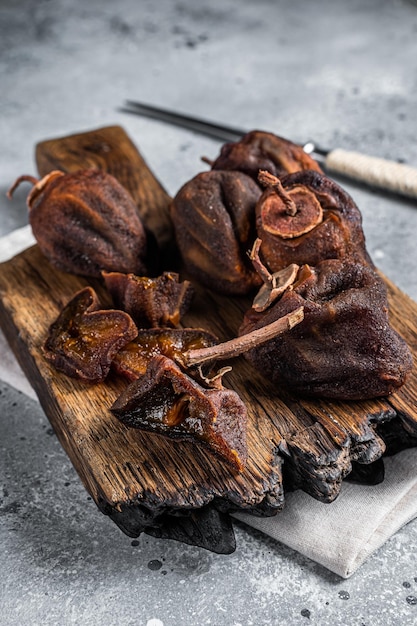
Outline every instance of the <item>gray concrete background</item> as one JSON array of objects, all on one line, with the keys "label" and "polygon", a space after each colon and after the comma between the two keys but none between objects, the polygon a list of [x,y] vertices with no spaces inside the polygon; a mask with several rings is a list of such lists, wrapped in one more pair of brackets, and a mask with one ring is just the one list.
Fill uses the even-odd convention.
[{"label": "gray concrete background", "polygon": [[[312,138],[327,148],[339,146],[417,165],[417,5],[407,0],[289,1],[216,0],[212,2],[159,0],[71,1],[0,0],[0,235],[27,223],[24,187],[10,204],[4,194],[17,175],[34,172],[33,145],[44,139],[115,123],[123,125],[169,192],[174,194],[185,181],[203,168],[200,156],[216,156],[220,143],[159,123],[117,112],[125,98],[139,99],[242,127],[267,129],[301,142]],[[85,492],[38,404],[3,383],[0,388],[0,625],[101,624],[159,626],[298,624],[388,625],[417,623],[417,522],[411,523],[390,540],[347,582],[243,525],[236,524],[237,551],[231,556],[217,556],[203,550],[144,536],[133,543],[109,520],[100,514]],[[417,299],[416,247],[417,203],[342,182],[362,209],[368,248],[379,267],[413,298]]]}]

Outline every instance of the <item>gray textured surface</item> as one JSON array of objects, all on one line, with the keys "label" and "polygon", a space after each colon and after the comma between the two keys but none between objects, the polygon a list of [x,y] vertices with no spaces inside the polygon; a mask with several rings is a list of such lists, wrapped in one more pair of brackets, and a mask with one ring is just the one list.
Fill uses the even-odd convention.
[{"label": "gray textured surface", "polygon": [[366,625],[415,624],[417,613],[417,567],[415,559],[417,523],[410,524],[391,539],[349,580],[342,579],[287,548],[240,524],[236,525],[237,551],[229,556],[214,555],[202,549],[143,536],[136,541],[124,536],[111,521],[100,513],[85,491],[37,403],[0,383],[2,418],[0,422],[0,553],[3,559],[0,574],[0,623],[7,626],[81,624],[88,626],[103,624],[146,626],[209,625],[222,626],[288,624]]},{"label": "gray textured surface", "polygon": [[[33,151],[36,141],[114,123],[122,123],[170,194],[201,169],[200,155],[216,156],[219,143],[158,123],[116,112],[125,98],[142,99],[244,127],[270,129],[300,142],[311,138],[324,145],[351,148],[417,165],[417,5],[404,0],[292,1],[138,1],[0,1],[0,235],[26,223],[25,189],[19,190],[12,204],[3,194],[17,175],[34,172]],[[0,385],[0,623],[9,626],[40,624],[100,624],[164,626],[279,624],[410,625],[417,622],[417,566],[414,553],[417,540],[417,522],[411,523],[396,535],[346,582],[315,564],[237,523],[237,550],[232,556],[217,556],[200,549],[143,537],[134,543],[98,512],[85,492],[38,405],[7,386]],[[363,212],[368,248],[380,268],[413,298],[417,299],[416,203],[345,184]]]}]

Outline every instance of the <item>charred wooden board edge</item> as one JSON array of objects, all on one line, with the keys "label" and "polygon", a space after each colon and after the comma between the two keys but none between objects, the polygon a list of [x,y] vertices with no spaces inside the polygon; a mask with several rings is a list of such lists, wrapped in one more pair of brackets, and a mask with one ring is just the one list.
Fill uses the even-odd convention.
[{"label": "charred wooden board edge", "polygon": [[[102,512],[108,515],[128,535],[137,534],[143,532],[157,536],[164,536],[194,543],[211,550],[230,552],[233,543],[231,522],[227,520],[226,512],[243,509],[239,505],[239,494],[230,493],[231,499],[216,497],[207,488],[207,505],[200,507],[205,510],[199,514],[199,509],[183,509],[181,516],[171,501],[167,513],[157,504],[152,508],[152,497],[144,506],[143,499],[135,498],[135,494],[126,494],[125,500],[111,503],[105,493],[100,491],[100,481],[93,481],[87,466],[74,462],[77,455],[77,444],[66,430],[61,419],[55,418],[63,411],[52,392],[50,376],[54,378],[53,371],[42,370],[45,377],[40,376],[39,359],[43,360],[39,345],[35,346],[28,340],[26,328],[19,328],[9,308],[10,304],[3,296],[0,300],[0,321],[5,335],[23,370],[37,393],[42,406],[52,425],[61,444],[69,456],[84,485]],[[281,470],[281,460],[278,456],[275,460],[275,468],[265,482],[266,495],[261,493],[254,500],[253,510],[258,514],[272,515],[282,508],[283,500]],[[40,251],[34,245],[30,250],[38,252],[30,261],[38,268]],[[16,257],[27,267],[28,261],[24,258],[27,250]],[[62,297],[56,294],[54,307],[62,306]],[[204,503],[204,494],[200,494],[198,499]],[[71,385],[71,379],[64,377],[62,382],[68,381]],[[20,273],[17,278],[17,285],[22,277]],[[209,533],[208,519],[212,525]],[[251,510],[249,503],[244,509]],[[201,521],[202,529],[197,530]],[[69,392],[65,387],[62,392]],[[225,536],[220,541],[220,534]],[[0,291],[2,283],[0,279]]]},{"label": "charred wooden board edge", "polygon": [[[311,429],[312,436],[318,432],[336,445],[337,450],[326,458],[305,463],[305,451],[296,436],[290,436],[287,441],[277,445],[277,452],[284,461],[286,489],[303,488],[307,491],[305,482],[311,472],[321,485],[320,489],[310,489],[311,495],[329,503],[336,496],[343,478],[348,477],[372,484],[383,478],[382,445],[378,440],[387,441],[387,453],[417,444],[417,421],[407,410],[410,405],[410,396],[398,398],[377,416],[370,417],[365,430],[356,432],[353,438],[331,428],[331,424],[316,422]],[[81,167],[98,167],[112,173],[134,196],[146,222],[156,225],[158,238],[165,243],[169,240],[172,229],[167,212],[170,199],[122,127],[110,126],[66,137],[41,142],[35,150],[39,173],[44,174],[55,168],[68,172]],[[137,536],[142,532],[155,536],[169,538],[204,547],[215,552],[226,553],[233,551],[235,542],[230,519],[225,511],[234,507],[216,499],[198,509],[178,511],[151,510],[133,498],[117,507],[112,506],[97,490],[87,475],[78,472],[88,491],[92,495],[101,511],[107,515],[129,536]],[[30,353],[28,358],[18,358],[26,345],[17,328],[5,321],[0,306],[0,320],[4,326],[5,333],[24,371],[41,399],[42,391],[36,378],[36,361]],[[280,508],[279,496],[275,501],[265,501],[254,514],[271,514]],[[63,430],[57,433],[64,448],[68,451],[74,444]],[[303,414],[313,420],[318,417],[306,410]],[[327,475],[330,487],[320,477]],[[44,405],[47,416],[52,407]],[[116,154],[112,149],[118,150],[121,145],[121,154]],[[394,293],[397,288],[391,284]]]},{"label": "charred wooden board edge", "polygon": [[218,554],[232,554],[236,548],[236,541],[231,518],[229,514],[219,511],[215,506],[207,505],[200,508],[173,514],[164,513],[159,517],[151,519],[142,516],[142,512],[136,507],[123,507],[122,512],[111,511],[107,513],[112,520],[127,536],[135,538],[144,533],[154,537],[175,540],[190,545],[201,547]]},{"label": "charred wooden board edge", "polygon": [[[80,474],[81,479],[103,513],[109,516],[127,536],[137,536],[143,532],[152,536],[165,537],[200,546],[215,552],[228,553],[234,549],[234,539],[232,523],[227,513],[240,509],[220,499],[215,500],[199,509],[170,511],[154,509],[132,499],[118,507],[111,506],[100,493],[94,491],[88,476]],[[45,397],[44,389],[38,378],[35,356],[29,352],[24,338],[14,324],[1,300],[0,305],[0,318],[5,334],[25,373],[34,387],[63,447],[71,455],[68,438],[65,432],[60,430],[55,420],[51,419],[52,405],[41,400]],[[371,419],[375,421],[376,433],[381,428],[383,439],[390,441],[390,449],[395,452],[402,448],[417,444],[417,437],[412,437],[400,420],[410,420],[410,415],[393,411],[388,421],[384,418],[384,411],[375,411]],[[312,470],[309,466],[303,467],[303,458],[298,459],[294,455],[296,443],[290,444],[292,458],[276,450],[284,460],[286,490],[290,490],[302,488],[316,498],[330,502],[332,498],[305,485],[305,474]],[[381,461],[353,469],[352,478],[373,485],[384,476]],[[244,509],[257,515],[274,515],[279,509],[276,501],[272,508],[265,501],[262,506]],[[346,471],[340,477],[340,481],[350,473]],[[397,425],[394,430],[389,426],[397,421]],[[26,351],[28,359],[21,357]]]},{"label": "charred wooden board edge", "polygon": [[[343,445],[326,459],[323,466],[319,464],[315,471],[313,459],[309,460],[304,457],[305,451],[300,449],[296,438],[290,437],[287,443],[287,451],[290,450],[290,455],[286,454],[282,455],[286,463],[286,474],[289,483],[285,485],[286,489],[302,488],[315,497],[324,501],[332,501],[337,493],[333,488],[327,492],[306,486],[305,476],[313,471],[320,473],[327,472],[327,479],[332,478],[338,486],[350,472],[352,467],[349,463],[348,446]],[[6,323],[5,332],[18,358],[25,349],[25,344],[17,328],[12,323],[9,329]],[[35,382],[36,391],[41,398],[45,395],[40,387],[36,375],[37,368],[32,354],[32,358],[21,359],[21,364],[31,382]],[[256,514],[274,514],[281,506],[275,501],[272,507],[266,502],[259,506],[253,507],[252,512]],[[372,412],[371,420],[377,422],[390,419],[397,415],[393,409],[389,417],[383,409]],[[400,445],[414,445],[413,439],[404,434],[400,438]],[[131,501],[130,505],[131,509],[137,507],[139,524],[143,525],[140,510],[141,504]],[[360,433],[360,437],[364,437],[366,445],[369,438],[372,444],[372,428],[370,427],[366,429],[371,435]],[[68,438],[65,433],[61,433],[61,440],[65,448],[68,449]],[[57,409],[44,403],[44,407],[48,415]],[[234,506],[223,502],[222,510],[234,510]],[[336,457],[340,452],[345,459],[345,465],[340,466],[340,461]],[[88,477],[82,476],[83,481],[91,493],[91,488]],[[96,494],[95,499],[98,503],[106,500]],[[10,318],[6,311],[1,317],[10,322]],[[365,457],[360,460],[365,463],[373,460]],[[154,516],[161,518],[160,512],[156,512]],[[314,428],[320,428],[320,423],[315,423]],[[14,341],[19,342],[20,346],[14,345]],[[55,429],[59,431],[59,427],[54,423]],[[120,522],[120,514],[115,516]],[[385,437],[389,430],[384,429]],[[360,475],[364,476],[363,470]],[[328,480],[323,483],[327,485]],[[114,512],[117,513],[117,506]]]},{"label": "charred wooden board edge", "polygon": [[[230,554],[236,549],[236,543],[231,519],[228,514],[217,509],[211,504],[206,505],[200,509],[184,510],[182,515],[171,514],[148,507],[138,502],[131,501],[118,507],[108,503],[103,495],[97,492],[88,475],[80,471],[78,463],[75,468],[88,493],[93,499],[101,512],[110,518],[120,529],[123,533],[130,537],[137,537],[143,533],[156,537],[176,540],[191,545],[198,546],[219,554]],[[59,422],[53,419],[53,410],[50,403],[43,400],[45,396],[43,388],[36,373],[36,361],[29,352],[26,359],[21,357],[25,349],[26,344],[11,322],[7,324],[8,316],[3,314],[4,309],[0,299],[0,318],[2,330],[23,371],[37,394],[41,405],[53,428],[61,445],[73,462],[70,447],[71,443],[66,434],[59,426]]]}]

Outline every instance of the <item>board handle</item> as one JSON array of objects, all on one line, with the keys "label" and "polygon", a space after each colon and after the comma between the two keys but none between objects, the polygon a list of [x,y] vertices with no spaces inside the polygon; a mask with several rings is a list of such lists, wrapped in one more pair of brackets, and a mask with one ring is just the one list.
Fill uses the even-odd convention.
[{"label": "board handle", "polygon": [[332,171],[382,189],[388,190],[411,198],[417,199],[417,168],[381,158],[365,155],[361,153],[338,148],[329,152],[325,159],[325,165],[327,169]]}]

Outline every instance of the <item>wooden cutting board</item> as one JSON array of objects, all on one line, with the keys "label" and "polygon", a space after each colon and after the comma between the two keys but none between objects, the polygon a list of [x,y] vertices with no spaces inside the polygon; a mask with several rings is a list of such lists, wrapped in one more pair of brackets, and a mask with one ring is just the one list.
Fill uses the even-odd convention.
[{"label": "wooden cutting board", "polygon": [[[248,410],[248,464],[243,474],[233,474],[227,465],[191,443],[174,441],[125,427],[110,413],[109,408],[127,382],[111,375],[104,384],[86,385],[57,372],[43,357],[41,349],[49,326],[74,293],[90,283],[106,303],[109,298],[100,283],[57,271],[45,259],[36,245],[0,266],[0,325],[69,457],[88,491],[102,512],[108,515],[128,536],[137,537],[141,532],[203,546],[217,552],[229,553],[236,547],[229,512],[243,510],[258,515],[274,515],[283,507],[285,490],[300,488],[323,502],[330,502],[337,497],[343,479],[349,477],[371,483],[383,479],[382,455],[417,444],[417,371],[415,367],[406,385],[390,399],[356,402],[307,401],[279,393],[242,358],[234,360],[232,372],[224,377],[225,386],[235,389],[246,403]],[[166,270],[176,263],[168,207],[171,200],[121,127],[108,127],[40,143],[35,152],[41,176],[56,168],[69,172],[84,167],[100,167],[115,175],[133,195],[144,221],[169,253],[164,260]],[[225,298],[197,287],[197,295],[183,326],[206,328],[223,340],[233,337],[250,302],[243,298]],[[392,324],[408,342],[417,364],[417,305],[387,279]]]}]

